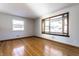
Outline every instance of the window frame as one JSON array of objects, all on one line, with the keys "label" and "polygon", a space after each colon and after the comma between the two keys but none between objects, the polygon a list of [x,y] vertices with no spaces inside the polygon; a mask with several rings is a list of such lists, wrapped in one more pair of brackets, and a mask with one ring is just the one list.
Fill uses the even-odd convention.
[{"label": "window frame", "polygon": [[[42,30],[42,34],[44,34],[55,35],[62,36],[69,37],[69,12],[67,12],[65,13],[64,13],[57,15],[46,18],[42,19],[41,26]],[[62,22],[63,20],[62,26],[63,26],[62,29],[62,31],[63,29],[62,34],[59,34],[55,32],[56,33],[53,32],[52,34],[50,31],[50,22],[51,18],[58,17],[58,16],[62,16]],[[67,33],[63,33],[64,31],[64,23],[63,18],[64,20],[65,15],[64,17],[65,14],[67,15]],[[49,19],[49,32],[47,34],[45,31],[45,20],[48,19]],[[43,22],[44,24],[44,31],[43,28]]]}]

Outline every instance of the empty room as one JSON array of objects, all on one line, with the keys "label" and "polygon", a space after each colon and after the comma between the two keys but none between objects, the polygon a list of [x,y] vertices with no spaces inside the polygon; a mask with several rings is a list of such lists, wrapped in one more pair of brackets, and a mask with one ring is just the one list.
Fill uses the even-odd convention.
[{"label": "empty room", "polygon": [[0,3],[0,56],[79,56],[79,4],[77,3]]}]

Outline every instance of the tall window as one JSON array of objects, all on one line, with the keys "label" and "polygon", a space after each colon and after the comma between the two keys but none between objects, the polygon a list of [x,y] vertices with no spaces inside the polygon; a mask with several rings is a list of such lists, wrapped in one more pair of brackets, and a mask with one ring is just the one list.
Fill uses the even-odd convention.
[{"label": "tall window", "polygon": [[12,21],[13,25],[13,31],[19,31],[17,30],[23,31],[24,29],[24,21],[20,20],[14,20]]},{"label": "tall window", "polygon": [[45,34],[59,35],[64,36],[69,36],[69,13],[67,13],[69,12],[58,15],[46,18],[42,20],[42,33]]}]

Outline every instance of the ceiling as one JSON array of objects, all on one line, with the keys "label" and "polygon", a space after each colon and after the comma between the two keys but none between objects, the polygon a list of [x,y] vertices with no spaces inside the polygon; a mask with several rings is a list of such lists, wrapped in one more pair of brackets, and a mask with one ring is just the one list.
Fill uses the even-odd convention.
[{"label": "ceiling", "polygon": [[52,13],[61,9],[66,8],[77,4],[75,3],[0,3],[0,12],[9,14],[23,17],[32,18],[36,18],[47,14],[52,12]]}]

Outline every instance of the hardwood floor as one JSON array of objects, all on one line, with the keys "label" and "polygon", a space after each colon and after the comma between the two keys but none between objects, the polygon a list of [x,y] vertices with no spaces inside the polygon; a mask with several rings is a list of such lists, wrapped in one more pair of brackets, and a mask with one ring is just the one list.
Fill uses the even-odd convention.
[{"label": "hardwood floor", "polygon": [[0,43],[0,56],[79,56],[79,48],[73,47],[66,45],[61,44],[48,40],[47,40],[40,38],[34,37],[30,37],[28,38],[18,39],[14,40],[2,41]]}]

